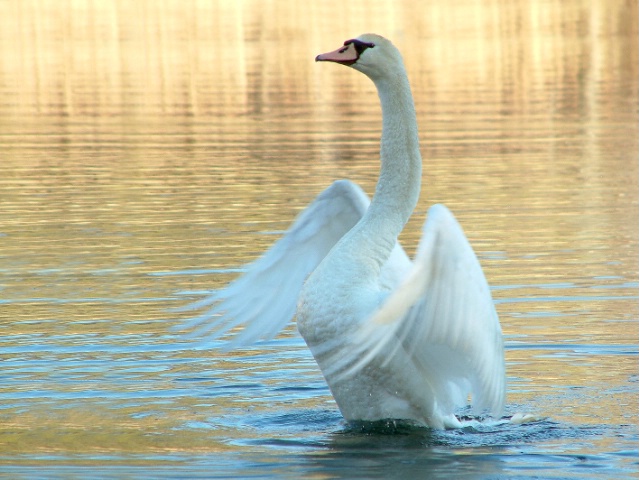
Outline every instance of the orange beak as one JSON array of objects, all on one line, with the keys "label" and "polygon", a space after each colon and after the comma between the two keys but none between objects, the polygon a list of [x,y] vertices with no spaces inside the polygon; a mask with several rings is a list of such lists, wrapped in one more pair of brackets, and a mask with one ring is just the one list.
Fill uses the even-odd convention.
[{"label": "orange beak", "polygon": [[338,63],[346,65],[351,65],[355,63],[359,58],[359,54],[354,43],[350,43],[347,45],[345,45],[334,51],[322,54],[316,56],[315,61],[326,61]]}]

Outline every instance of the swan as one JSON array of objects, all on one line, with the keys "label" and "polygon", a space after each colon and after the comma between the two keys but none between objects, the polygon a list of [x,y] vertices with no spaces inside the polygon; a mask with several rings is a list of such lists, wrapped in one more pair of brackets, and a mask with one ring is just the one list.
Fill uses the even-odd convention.
[{"label": "swan", "polygon": [[415,107],[401,54],[390,41],[376,34],[365,34],[347,41],[335,51],[318,55],[316,61],[346,65],[368,76],[375,84],[382,107],[381,170],[372,202],[356,184],[346,180],[336,181],[324,191],[300,214],[284,235],[262,256],[247,267],[244,273],[225,287],[191,306],[208,309],[184,326],[206,342],[232,332],[231,347],[273,337],[296,315],[298,329],[312,353],[344,418],[348,421],[400,420],[438,429],[462,427],[454,411],[471,403],[474,411],[500,415],[505,400],[505,373],[502,332],[488,284],[475,254],[453,214],[443,205],[433,205],[429,210],[417,252],[412,262],[398,243],[398,236],[415,208],[420,191],[422,158],[420,154]]}]

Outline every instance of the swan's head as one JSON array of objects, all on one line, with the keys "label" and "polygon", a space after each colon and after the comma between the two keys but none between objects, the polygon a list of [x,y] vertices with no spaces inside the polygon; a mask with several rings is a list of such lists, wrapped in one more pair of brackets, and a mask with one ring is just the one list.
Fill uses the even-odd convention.
[{"label": "swan's head", "polygon": [[404,70],[401,54],[391,42],[382,36],[374,34],[365,34],[356,38],[345,41],[343,46],[334,51],[318,55],[315,60],[318,61],[327,61],[341,64],[349,66],[365,74],[374,80],[391,73]]}]

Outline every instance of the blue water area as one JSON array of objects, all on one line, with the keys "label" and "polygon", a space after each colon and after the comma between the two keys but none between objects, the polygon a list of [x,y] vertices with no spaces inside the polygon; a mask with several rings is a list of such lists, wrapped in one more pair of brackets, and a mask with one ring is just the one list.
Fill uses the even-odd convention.
[{"label": "blue water area", "polygon": [[[636,376],[608,397],[609,385],[542,386],[532,379],[511,381],[509,396],[524,400],[520,403],[508,402],[504,419],[476,418],[459,411],[464,427],[458,430],[439,431],[391,420],[372,423],[347,423],[343,420],[311,356],[299,337],[290,331],[282,338],[238,351],[226,352],[183,341],[179,335],[167,334],[152,339],[146,334],[128,337],[62,334],[45,338],[40,335],[20,337],[20,347],[5,347],[8,338],[4,336],[0,418],[5,419],[1,440],[10,454],[0,454],[0,472],[13,477],[48,478],[73,476],[103,478],[130,476],[145,478],[307,478],[397,478],[402,476],[436,478],[632,478],[638,469],[636,411],[613,423],[602,411],[612,402],[627,401],[630,409],[638,385]],[[637,357],[637,346],[569,345],[531,345],[511,341],[507,351],[530,353],[530,359],[547,357],[559,363],[576,360],[589,363],[591,368],[602,368],[609,357]],[[526,412],[536,416],[523,424],[509,423],[508,416]],[[591,404],[591,411],[580,412],[579,404]]]}]

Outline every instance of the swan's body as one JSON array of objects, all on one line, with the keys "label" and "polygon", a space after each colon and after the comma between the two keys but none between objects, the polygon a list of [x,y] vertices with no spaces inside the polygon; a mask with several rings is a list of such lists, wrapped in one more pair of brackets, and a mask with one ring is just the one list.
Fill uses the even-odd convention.
[{"label": "swan's body", "polygon": [[372,203],[358,187],[347,181],[336,182],[321,194],[298,218],[286,234],[240,278],[198,305],[217,304],[193,323],[205,323],[204,330],[214,330],[216,336],[242,323],[245,327],[238,337],[240,343],[273,336],[294,316],[297,302],[297,326],[318,363],[346,420],[368,420],[395,419],[408,420],[438,428],[452,428],[460,425],[453,412],[466,403],[471,392],[473,407],[499,413],[504,403],[505,378],[501,330],[488,287],[477,258],[452,214],[442,205],[431,206],[417,256],[412,263],[396,241],[416,205],[421,183],[421,160],[413,99],[401,55],[389,41],[377,35],[363,35],[333,52],[317,56],[317,60],[346,64],[366,74],[377,85],[383,116],[380,177]]}]

